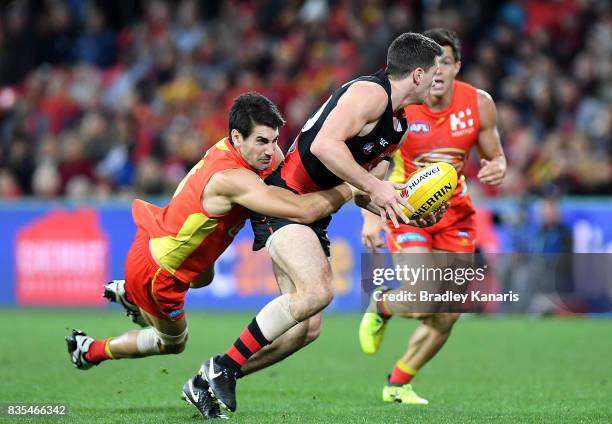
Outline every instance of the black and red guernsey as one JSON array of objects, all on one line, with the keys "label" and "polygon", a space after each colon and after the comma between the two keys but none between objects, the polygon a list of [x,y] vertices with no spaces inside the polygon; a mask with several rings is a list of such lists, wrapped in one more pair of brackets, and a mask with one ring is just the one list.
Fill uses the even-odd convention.
[{"label": "black and red guernsey", "polygon": [[338,101],[351,85],[359,81],[368,81],[381,85],[387,93],[388,101],[385,111],[372,131],[366,135],[353,137],[345,141],[355,161],[367,170],[371,169],[383,159],[387,159],[398,147],[407,127],[405,118],[395,119],[395,125],[391,101],[391,88],[389,80],[384,71],[380,71],[373,75],[360,77],[346,83],[332,94],[331,96],[306,123],[289,150],[284,162],[276,172],[266,180],[267,184],[282,186],[300,194],[332,188],[343,181],[329,170],[309,149],[331,111],[336,107]]},{"label": "black and red guernsey", "polygon": [[[336,106],[339,99],[351,85],[359,81],[370,81],[383,87],[387,94],[387,104],[384,112],[371,132],[366,135],[353,137],[345,141],[355,161],[365,169],[369,171],[381,161],[386,160],[397,150],[407,128],[405,117],[394,118],[391,100],[391,86],[388,78],[384,71],[380,71],[373,75],[360,77],[348,82],[334,92],[331,96],[306,123],[288,152],[285,162],[265,180],[266,184],[282,187],[301,194],[328,189],[340,184],[344,181],[331,172],[310,150],[311,145],[331,112]],[[251,221],[255,237],[253,249],[258,251],[265,245],[270,235],[277,230],[294,222],[285,219],[268,217],[252,212]],[[330,245],[326,230],[331,220],[331,215],[309,225],[317,236],[326,255],[330,255]]]}]

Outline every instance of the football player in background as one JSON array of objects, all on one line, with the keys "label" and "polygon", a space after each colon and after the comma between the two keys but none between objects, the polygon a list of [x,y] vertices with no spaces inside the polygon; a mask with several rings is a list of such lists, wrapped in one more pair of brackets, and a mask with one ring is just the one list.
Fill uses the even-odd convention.
[{"label": "football player in background", "polygon": [[[470,85],[455,79],[461,67],[461,42],[454,32],[444,29],[434,29],[423,33],[443,47],[444,52],[434,79],[434,83],[424,104],[407,106],[405,110],[408,121],[408,137],[393,157],[390,181],[403,184],[414,171],[431,163],[444,161],[454,165],[460,177],[456,190],[450,201],[450,207],[441,221],[425,229],[401,224],[397,227],[381,224],[380,218],[364,209],[362,240],[367,249],[373,252],[383,247],[382,229],[386,235],[387,248],[392,253],[415,253],[446,252],[473,255],[475,249],[476,231],[475,208],[469,195],[462,171],[471,149],[475,145],[479,153],[481,167],[477,177],[483,184],[498,185],[503,181],[506,169],[506,162],[496,124],[496,107],[489,94]],[[460,313],[436,313],[425,310],[416,313],[392,308],[390,304],[381,299],[364,314],[359,330],[360,345],[365,354],[374,354],[379,350],[386,326],[394,314],[421,320],[420,324],[409,339],[407,351],[396,363],[383,390],[383,401],[413,404],[428,404],[426,400],[416,394],[411,385],[412,378],[440,350],[447,340]],[[450,265],[442,255],[434,255],[433,266],[444,267]],[[395,256],[395,262],[407,260],[408,256]]]}]

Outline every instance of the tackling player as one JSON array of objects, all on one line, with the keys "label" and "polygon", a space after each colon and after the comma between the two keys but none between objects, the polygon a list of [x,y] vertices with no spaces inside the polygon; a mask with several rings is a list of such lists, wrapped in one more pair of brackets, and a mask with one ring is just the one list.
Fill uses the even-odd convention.
[{"label": "tackling player", "polygon": [[[496,185],[501,183],[506,171],[506,162],[496,124],[496,107],[489,94],[468,84],[455,80],[461,66],[460,40],[454,32],[444,29],[435,29],[423,33],[443,47],[444,52],[429,95],[423,105],[409,105],[405,110],[408,121],[408,139],[393,156],[393,170],[389,180],[396,182],[405,182],[414,171],[433,162],[445,161],[453,165],[460,176],[457,189],[450,201],[450,207],[442,220],[429,228],[418,228],[402,225],[397,228],[385,227],[387,246],[390,252],[415,253],[438,252],[473,253],[475,249],[476,227],[474,206],[467,190],[462,170],[471,149],[475,145],[479,151],[481,168],[477,176],[482,183]],[[459,314],[455,313],[430,313],[408,314],[390,310],[390,305],[380,301],[376,304],[378,313],[366,312],[360,326],[359,337],[362,350],[368,354],[375,354],[380,346],[387,323],[394,312],[403,316],[417,318],[423,321],[410,338],[407,351],[396,363],[383,390],[383,401],[416,404],[428,404],[426,400],[417,395],[410,384],[413,377],[444,345]],[[381,235],[382,228],[380,218],[364,210],[363,243],[372,252],[384,245]]]},{"label": "tackling player", "polygon": [[[162,354],[175,354],[183,351],[187,341],[187,322],[185,317],[184,304],[187,289],[209,285],[213,278],[214,262],[228,246],[244,224],[250,210],[307,224],[330,214],[352,197],[351,189],[344,183],[328,190],[301,196],[284,189],[264,184],[263,179],[271,173],[283,158],[277,145],[279,130],[284,121],[275,105],[262,95],[253,92],[238,96],[229,112],[229,138],[223,139],[209,149],[178,186],[169,204],[164,209],[137,199],[133,202],[132,213],[138,229],[133,243],[126,258],[125,281],[116,281],[107,285],[106,295],[121,303],[137,318],[150,327],[125,333],[121,336],[96,340],[75,329],[66,339],[71,361],[79,369],[87,369],[109,359],[136,358]],[[220,416],[219,408],[208,392],[208,384],[197,375],[188,381],[183,390],[186,399],[195,405],[206,418]]]},{"label": "tackling player", "polygon": [[[405,33],[396,38],[388,49],[387,69],[370,76],[359,77],[342,85],[305,124],[290,150],[285,163],[267,179],[266,183],[286,188],[301,194],[332,187],[345,181],[371,197],[370,208],[383,216],[388,215],[397,226],[397,216],[408,222],[401,209],[405,202],[395,189],[401,186],[383,180],[389,163],[389,156],[397,149],[406,132],[406,121],[403,115],[404,106],[423,102],[432,85],[432,80],[438,68],[438,57],[442,52],[441,46],[421,34]],[[274,218],[264,213],[251,218],[255,236],[255,250],[267,247],[273,261],[273,268],[282,294],[264,306],[225,354],[211,358],[202,365],[200,372],[208,381],[217,399],[232,411],[236,408],[235,390],[236,379],[251,356],[299,323],[317,316],[331,302],[333,295],[332,274],[328,257],[330,252],[327,231],[331,216],[309,225],[304,225],[292,220]]]}]

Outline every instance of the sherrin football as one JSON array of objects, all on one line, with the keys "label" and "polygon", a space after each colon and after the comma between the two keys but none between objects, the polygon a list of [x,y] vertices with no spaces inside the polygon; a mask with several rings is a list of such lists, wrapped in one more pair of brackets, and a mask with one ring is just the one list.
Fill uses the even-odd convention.
[{"label": "sherrin football", "polygon": [[439,208],[443,202],[448,201],[454,192],[457,184],[458,177],[455,168],[450,164],[443,162],[439,162],[427,166],[414,172],[409,178],[407,182],[407,188],[400,192],[401,196],[408,199],[408,203],[414,208],[415,212],[411,213],[405,208],[403,209],[406,215],[411,219],[417,219],[424,218]]}]

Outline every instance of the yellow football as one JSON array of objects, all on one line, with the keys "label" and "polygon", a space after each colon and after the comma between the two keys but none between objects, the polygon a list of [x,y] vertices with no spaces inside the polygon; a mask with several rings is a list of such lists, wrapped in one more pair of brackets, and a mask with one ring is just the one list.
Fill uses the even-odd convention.
[{"label": "yellow football", "polygon": [[425,218],[440,207],[442,203],[450,199],[456,188],[458,177],[455,168],[450,164],[443,162],[439,162],[427,166],[414,172],[409,178],[407,182],[407,188],[400,192],[401,196],[408,199],[408,203],[414,208],[415,212],[410,212],[404,208],[404,212],[411,219]]}]

